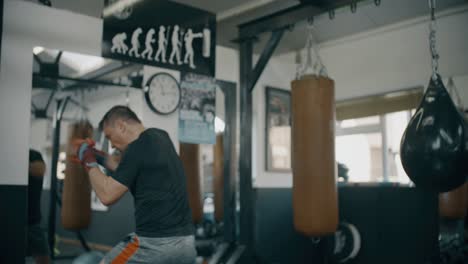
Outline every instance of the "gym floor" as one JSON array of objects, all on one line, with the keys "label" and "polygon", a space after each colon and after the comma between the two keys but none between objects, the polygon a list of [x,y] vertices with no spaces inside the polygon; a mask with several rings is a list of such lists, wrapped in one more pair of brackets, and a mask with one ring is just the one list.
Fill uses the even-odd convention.
[{"label": "gym floor", "polygon": [[[65,243],[59,243],[57,248],[59,253],[57,258],[52,262],[55,264],[71,264],[75,258],[84,253],[85,253],[84,248],[73,245],[69,245]],[[35,264],[34,259],[31,257],[27,257],[25,263],[26,264]],[[101,253],[105,254],[105,251]]]}]

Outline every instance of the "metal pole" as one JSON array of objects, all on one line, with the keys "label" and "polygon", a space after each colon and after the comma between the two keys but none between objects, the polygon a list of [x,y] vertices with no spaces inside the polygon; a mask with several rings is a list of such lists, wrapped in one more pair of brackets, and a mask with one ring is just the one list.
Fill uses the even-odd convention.
[{"label": "metal pole", "polygon": [[387,119],[385,115],[381,115],[380,118],[380,122],[382,137],[382,147],[383,177],[383,182],[389,182],[389,168],[388,164],[389,160],[388,142],[387,127]]},{"label": "metal pole", "polygon": [[224,169],[223,173],[224,181],[223,185],[224,191],[224,241],[228,243],[232,243],[236,241],[236,185],[235,187],[236,179],[236,131],[237,127],[236,108],[237,103],[236,92],[236,85],[227,82],[217,81],[224,84],[220,86],[224,92],[225,104],[225,116],[226,124],[224,132],[223,148],[224,150]]},{"label": "metal pole", "polygon": [[240,44],[240,123],[241,127],[240,146],[239,172],[240,182],[240,243],[246,246],[247,254],[250,255],[253,251],[253,238],[254,240],[253,231],[254,224],[253,217],[253,199],[252,176],[252,101],[252,96],[249,89],[250,81],[250,75],[252,71],[253,39],[243,39]]},{"label": "metal pole", "polygon": [[57,100],[56,111],[54,117],[54,132],[53,139],[51,173],[51,181],[49,199],[48,239],[51,258],[53,259],[54,257],[55,232],[56,226],[56,204],[57,182],[57,166],[59,154],[60,144],[60,133],[62,116],[68,102],[69,97]]}]

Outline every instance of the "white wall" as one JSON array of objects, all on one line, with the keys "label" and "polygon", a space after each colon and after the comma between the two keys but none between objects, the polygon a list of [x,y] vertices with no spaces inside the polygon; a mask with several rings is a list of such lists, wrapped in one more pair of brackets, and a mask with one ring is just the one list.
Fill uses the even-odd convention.
[{"label": "white wall", "polygon": [[[427,15],[425,17],[402,22],[401,23],[321,45],[320,53],[330,75],[336,82],[336,99],[341,100],[370,94],[383,93],[395,90],[419,86],[427,86],[431,72],[431,64],[428,40],[428,26]],[[468,71],[468,32],[465,27],[468,23],[468,4],[463,7],[446,11],[439,15],[437,30],[437,48],[440,55],[439,66],[439,71],[442,76],[453,76],[466,75]]]},{"label": "white wall", "polygon": [[56,10],[51,8],[28,2],[9,0],[4,0],[4,12],[0,76],[0,123],[2,124],[0,142],[0,167],[2,171],[0,178],[0,184],[11,185],[27,185],[27,173],[30,120],[30,110],[33,56],[32,52],[33,46],[42,46],[55,49],[70,50],[87,54],[100,55],[100,37],[102,33],[102,20],[96,19],[69,12]]},{"label": "white wall", "polygon": [[[468,74],[465,75],[453,77],[454,84],[459,96],[461,100],[462,106],[463,107],[466,109],[468,109]],[[455,97],[451,97],[455,99],[456,101]]]}]

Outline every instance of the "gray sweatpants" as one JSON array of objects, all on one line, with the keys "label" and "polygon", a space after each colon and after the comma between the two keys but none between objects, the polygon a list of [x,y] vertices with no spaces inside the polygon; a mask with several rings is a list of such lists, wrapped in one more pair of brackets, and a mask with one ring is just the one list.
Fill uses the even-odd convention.
[{"label": "gray sweatpants", "polygon": [[196,258],[195,241],[194,236],[164,237],[160,238],[145,237],[137,236],[135,233],[131,233],[122,241],[113,248],[104,258],[104,263],[128,263],[134,264],[139,263],[168,264],[191,264],[195,263]]}]

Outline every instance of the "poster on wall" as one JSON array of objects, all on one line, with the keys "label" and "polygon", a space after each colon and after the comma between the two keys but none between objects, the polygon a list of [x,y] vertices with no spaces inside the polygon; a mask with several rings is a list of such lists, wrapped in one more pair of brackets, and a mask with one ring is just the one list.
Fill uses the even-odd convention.
[{"label": "poster on wall", "polygon": [[214,144],[216,140],[214,125],[215,116],[216,80],[211,77],[190,73],[186,73],[181,76],[181,101],[179,109],[179,126],[178,133],[180,142],[199,144]]},{"label": "poster on wall", "polygon": [[138,1],[118,0],[105,0],[105,5],[103,11],[103,29],[102,56],[104,57],[156,66],[186,72],[191,72],[211,76],[215,75],[216,15],[212,13],[168,0],[142,0]]}]

